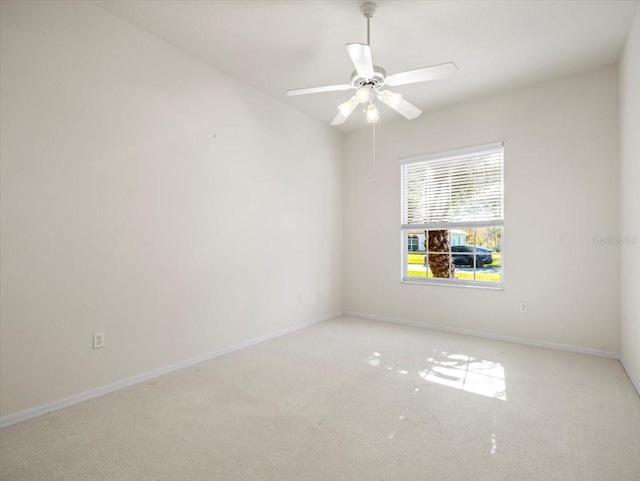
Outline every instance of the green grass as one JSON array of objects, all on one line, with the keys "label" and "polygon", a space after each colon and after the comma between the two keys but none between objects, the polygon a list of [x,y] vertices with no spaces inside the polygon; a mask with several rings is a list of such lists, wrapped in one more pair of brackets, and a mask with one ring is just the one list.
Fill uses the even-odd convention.
[{"label": "green grass", "polygon": [[[408,264],[419,265],[424,265],[424,259],[425,253],[408,253]],[[484,267],[501,267],[501,253],[492,253],[492,257],[493,261],[491,265],[487,265]]]},{"label": "green grass", "polygon": [[423,265],[424,265],[424,255],[426,254],[408,253],[408,264]]},{"label": "green grass", "polygon": [[[481,271],[476,271],[476,281],[497,282],[501,282],[501,274],[493,273],[484,273]],[[456,278],[462,280],[473,280],[473,273],[456,271]],[[415,271],[410,271],[408,274],[409,278],[425,278],[425,272]],[[433,278],[432,272],[429,272],[429,278]]]},{"label": "green grass", "polygon": [[[488,273],[481,268],[476,270],[476,281],[495,282],[501,282],[502,278],[501,273]],[[424,253],[408,253],[408,264],[413,265],[424,265]],[[456,272],[456,278],[462,280],[473,280],[473,272],[462,272],[458,270]],[[493,263],[484,267],[501,267],[501,253],[492,253]],[[409,271],[408,276],[416,278],[426,278],[426,272],[415,271]],[[429,278],[433,277],[432,273],[429,273]]]}]

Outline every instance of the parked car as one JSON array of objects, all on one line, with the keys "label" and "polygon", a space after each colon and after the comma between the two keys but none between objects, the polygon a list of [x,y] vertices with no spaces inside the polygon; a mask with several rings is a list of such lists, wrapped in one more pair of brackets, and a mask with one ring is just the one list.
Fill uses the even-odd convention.
[{"label": "parked car", "polygon": [[[474,262],[474,245],[459,245],[451,247],[453,263],[457,266],[473,266]],[[480,268],[493,262],[491,251],[485,248],[475,246],[475,261],[476,267]]]}]

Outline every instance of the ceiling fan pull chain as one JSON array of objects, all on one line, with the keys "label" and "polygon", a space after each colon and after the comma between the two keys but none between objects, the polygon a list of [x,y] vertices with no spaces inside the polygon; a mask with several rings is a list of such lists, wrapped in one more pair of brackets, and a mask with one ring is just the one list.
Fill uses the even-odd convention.
[{"label": "ceiling fan pull chain", "polygon": [[373,182],[375,185],[376,181],[376,141],[375,143],[376,137],[375,133],[376,131],[376,123],[373,123],[373,175]]}]

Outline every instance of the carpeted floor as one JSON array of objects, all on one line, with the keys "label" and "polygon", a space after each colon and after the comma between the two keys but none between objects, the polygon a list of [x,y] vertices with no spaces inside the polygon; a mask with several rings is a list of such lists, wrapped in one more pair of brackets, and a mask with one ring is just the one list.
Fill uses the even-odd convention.
[{"label": "carpeted floor", "polygon": [[608,359],[350,318],[339,318],[40,418],[0,430],[0,477],[3,481],[94,480],[225,480],[324,481],[343,480],[439,480],[640,481],[640,399],[617,361]]}]

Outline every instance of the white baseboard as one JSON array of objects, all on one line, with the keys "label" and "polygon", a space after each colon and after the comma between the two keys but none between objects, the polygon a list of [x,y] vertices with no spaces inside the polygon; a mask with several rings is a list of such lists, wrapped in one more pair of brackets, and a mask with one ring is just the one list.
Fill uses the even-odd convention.
[{"label": "white baseboard", "polygon": [[627,375],[629,378],[637,393],[640,397],[640,379],[634,377],[631,372],[627,367],[626,365],[623,357],[620,357],[620,362]]},{"label": "white baseboard", "polygon": [[69,407],[149,380],[182,369],[249,347],[262,342],[300,330],[322,322],[342,316],[342,315],[440,331],[461,334],[534,346],[618,359],[621,363],[635,388],[640,396],[640,380],[634,379],[618,353],[592,349],[543,341],[538,341],[465,329],[361,313],[347,311],[342,313],[335,313],[318,319],[303,323],[243,342],[231,347],[212,352],[130,378],[112,383],[59,400],[12,414],[0,418],[0,429]]},{"label": "white baseboard", "polygon": [[617,353],[550,342],[533,340],[484,332],[440,325],[426,323],[392,318],[387,317],[347,311],[342,315],[386,322],[408,326],[424,328],[440,331],[454,333],[522,344],[533,346],[592,355],[616,359],[620,359],[620,355]]},{"label": "white baseboard", "polygon": [[149,380],[206,361],[243,349],[268,340],[288,334],[340,316],[343,313],[334,313],[315,320],[295,325],[257,338],[251,339],[231,347],[215,351],[182,361],[169,366],[145,373],[123,380],[112,383],[39,406],[8,415],[0,418],[0,429],[69,407],[91,399],[111,393]]}]

